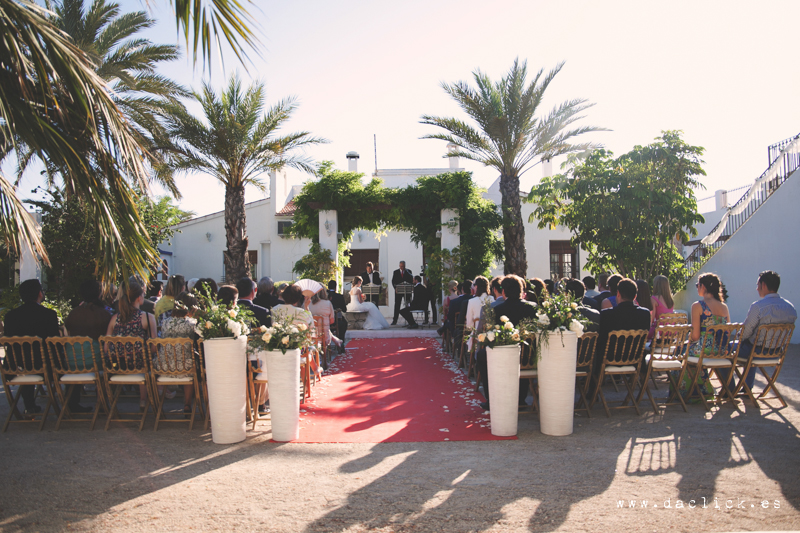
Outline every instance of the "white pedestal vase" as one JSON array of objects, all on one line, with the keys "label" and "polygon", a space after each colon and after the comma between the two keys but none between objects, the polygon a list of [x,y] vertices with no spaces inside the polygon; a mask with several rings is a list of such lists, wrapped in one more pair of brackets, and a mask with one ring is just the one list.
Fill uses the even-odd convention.
[{"label": "white pedestal vase", "polygon": [[218,338],[203,340],[204,349],[209,403],[213,442],[217,444],[231,444],[243,441],[246,437],[246,336],[236,338]]},{"label": "white pedestal vase", "polygon": [[538,373],[540,417],[540,429],[543,434],[554,436],[563,436],[573,434],[577,346],[577,335],[570,331],[564,331],[562,344],[562,332],[549,332],[549,345],[541,346],[541,357],[537,365]]},{"label": "white pedestal vase", "polygon": [[272,440],[279,442],[287,442],[299,438],[300,375],[300,349],[289,350],[284,354],[280,351],[265,351],[269,381],[269,393]]},{"label": "white pedestal vase", "polygon": [[496,436],[513,436],[517,434],[519,391],[520,359],[520,345],[509,345],[492,348],[487,348],[487,366],[489,390],[490,416],[491,433]]}]

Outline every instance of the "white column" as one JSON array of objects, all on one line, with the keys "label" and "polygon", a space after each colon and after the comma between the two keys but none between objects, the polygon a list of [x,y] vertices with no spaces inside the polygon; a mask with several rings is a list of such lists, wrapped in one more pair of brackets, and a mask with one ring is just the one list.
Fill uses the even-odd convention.
[{"label": "white column", "polygon": [[[452,250],[460,245],[460,224],[458,221],[458,211],[453,209],[443,209],[441,212],[441,246],[442,250]],[[443,294],[442,299],[445,295],[444,293],[448,279],[443,279],[443,283],[441,288]]]},{"label": "white column", "polygon": [[[322,211],[319,211],[319,241],[322,248],[330,250],[332,256],[336,265],[338,266],[338,241],[337,237],[338,229],[338,218],[336,210]],[[341,281],[337,279],[337,284]]]},{"label": "white column", "polygon": [[553,175],[552,166],[552,161],[550,160],[542,159],[542,177],[544,178],[549,177]]},{"label": "white column", "polygon": [[728,207],[727,192],[726,190],[715,190],[715,207],[717,211]]},{"label": "white column", "polygon": [[[35,278],[41,280],[42,276],[41,264],[39,260],[28,245],[23,244],[21,248],[21,255],[19,259],[19,282]],[[36,230],[41,238],[41,215],[37,213],[30,213],[36,224]]]}]

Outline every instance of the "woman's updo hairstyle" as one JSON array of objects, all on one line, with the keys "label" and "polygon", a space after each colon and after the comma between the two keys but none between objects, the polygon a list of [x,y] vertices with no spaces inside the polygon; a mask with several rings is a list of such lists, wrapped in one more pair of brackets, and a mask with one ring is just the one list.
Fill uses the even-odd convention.
[{"label": "woman's updo hairstyle", "polygon": [[475,286],[475,295],[480,296],[484,294],[488,294],[489,282],[487,278],[483,276],[477,276],[472,284]]},{"label": "woman's updo hairstyle", "polygon": [[711,273],[707,273],[701,275],[698,279],[698,283],[704,287],[707,293],[720,302],[724,302],[722,282],[716,274]]}]

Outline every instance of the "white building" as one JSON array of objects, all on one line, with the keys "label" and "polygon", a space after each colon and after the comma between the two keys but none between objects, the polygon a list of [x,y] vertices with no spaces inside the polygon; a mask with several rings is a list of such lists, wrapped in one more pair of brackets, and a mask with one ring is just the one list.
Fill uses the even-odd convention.
[{"label": "white building", "polygon": [[[296,261],[308,252],[311,240],[290,238],[283,235],[286,226],[291,224],[294,207],[292,200],[309,177],[291,169],[270,174],[270,197],[246,204],[247,230],[254,279],[269,275],[276,282],[296,279],[292,271]],[[223,252],[226,248],[223,211],[180,223],[176,227],[180,232],[173,236],[171,245],[162,245],[160,249],[163,261],[167,263],[169,272],[182,274],[187,278],[211,277],[219,280],[224,279]],[[423,250],[412,242],[407,231],[390,231],[381,238],[373,232],[361,229],[355,233],[351,245],[351,267],[345,270],[345,282],[365,270],[366,261],[372,261],[388,285],[391,281],[391,274],[403,260],[414,275],[419,273],[423,263]],[[565,228],[539,230],[534,223],[527,223],[534,206],[522,203],[523,218],[526,222],[526,247],[528,262],[528,277],[551,277],[551,266],[564,275],[586,275],[581,270],[583,263],[578,252],[569,247],[570,234]],[[420,177],[460,170],[458,158],[450,158],[449,168],[400,169],[378,170],[377,176],[382,179],[385,187],[403,187],[413,184]],[[483,196],[500,205],[499,178]],[[349,171],[358,172],[358,155],[352,152],[347,154]],[[389,291],[388,308],[383,309],[387,317],[392,314],[394,299],[393,291]],[[503,274],[502,264],[493,268],[493,274]]]}]

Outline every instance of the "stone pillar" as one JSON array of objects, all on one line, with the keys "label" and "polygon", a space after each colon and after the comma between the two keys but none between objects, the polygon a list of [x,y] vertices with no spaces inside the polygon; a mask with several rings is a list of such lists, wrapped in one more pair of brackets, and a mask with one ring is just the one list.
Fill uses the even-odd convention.
[{"label": "stone pillar", "polygon": [[715,193],[715,210],[720,210],[728,207],[727,192],[726,190],[716,190]]},{"label": "stone pillar", "polygon": [[[453,209],[443,209],[441,212],[441,246],[442,250],[452,250],[460,245],[460,224],[458,221],[458,211]],[[448,279],[443,279],[442,287],[443,299],[445,295],[444,293]]]},{"label": "stone pillar", "polygon": [[553,175],[552,166],[552,160],[542,159],[542,178],[544,178],[549,177]]},{"label": "stone pillar", "polygon": [[[23,244],[21,250],[21,255],[19,259],[19,282],[31,279],[42,279],[42,271],[40,261],[35,255],[30,247]],[[37,213],[30,213],[36,224],[36,230],[41,238],[41,215]]]},{"label": "stone pillar", "polygon": [[[337,237],[338,229],[338,216],[336,210],[322,211],[319,211],[319,241],[322,248],[330,250],[332,256],[336,265],[338,266],[338,241]],[[341,289],[341,281],[337,275],[337,282]]]}]

